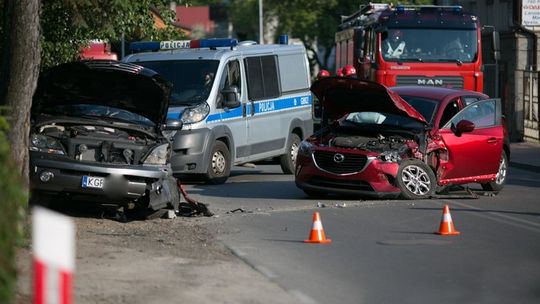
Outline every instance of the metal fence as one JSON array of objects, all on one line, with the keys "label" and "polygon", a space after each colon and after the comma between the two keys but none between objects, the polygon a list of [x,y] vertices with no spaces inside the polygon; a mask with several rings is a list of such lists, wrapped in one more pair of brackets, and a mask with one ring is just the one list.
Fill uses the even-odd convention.
[{"label": "metal fence", "polygon": [[530,139],[528,140],[540,141],[539,116],[539,109],[538,105],[539,101],[538,97],[539,95],[539,88],[538,81],[540,72],[531,70],[529,71],[523,71],[523,110],[523,135],[525,140]]}]

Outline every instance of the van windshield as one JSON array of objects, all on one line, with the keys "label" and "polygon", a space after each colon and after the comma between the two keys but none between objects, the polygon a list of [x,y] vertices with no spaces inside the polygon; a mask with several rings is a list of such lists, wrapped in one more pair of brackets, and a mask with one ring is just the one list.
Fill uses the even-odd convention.
[{"label": "van windshield", "polygon": [[219,63],[219,60],[177,60],[175,61],[157,61],[137,62],[137,64],[153,70],[159,73],[166,79],[173,84],[170,101],[170,106],[175,106],[192,105],[200,103],[207,100],[213,84]]}]

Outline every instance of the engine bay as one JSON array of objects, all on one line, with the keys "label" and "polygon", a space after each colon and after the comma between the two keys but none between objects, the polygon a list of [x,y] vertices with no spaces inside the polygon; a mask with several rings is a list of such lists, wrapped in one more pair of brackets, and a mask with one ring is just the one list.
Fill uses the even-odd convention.
[{"label": "engine bay", "polygon": [[69,124],[65,123],[61,124],[53,123],[38,127],[37,134],[44,135],[55,139],[61,144],[69,158],[80,161],[128,165],[135,164],[139,164],[141,160],[156,144],[160,143],[159,139],[153,138],[146,133],[130,129],[88,124]]}]

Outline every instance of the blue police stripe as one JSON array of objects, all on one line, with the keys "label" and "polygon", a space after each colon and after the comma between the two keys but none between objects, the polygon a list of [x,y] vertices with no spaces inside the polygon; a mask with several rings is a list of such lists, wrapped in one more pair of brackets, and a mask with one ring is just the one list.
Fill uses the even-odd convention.
[{"label": "blue police stripe", "polygon": [[[280,99],[261,101],[255,102],[254,116],[263,115],[263,114],[277,112],[289,109],[311,106],[312,102],[312,96],[310,95]],[[209,123],[229,120],[242,117],[242,106],[237,108],[209,115],[206,120]],[[167,113],[167,118],[174,119],[179,119],[182,113],[177,111]],[[252,107],[249,104],[246,109],[246,115],[251,116]]]}]

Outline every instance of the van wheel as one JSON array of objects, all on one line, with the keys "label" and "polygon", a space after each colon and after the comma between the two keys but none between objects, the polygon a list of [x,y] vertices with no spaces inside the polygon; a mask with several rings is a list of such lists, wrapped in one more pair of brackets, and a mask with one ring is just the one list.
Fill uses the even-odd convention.
[{"label": "van wheel", "polygon": [[503,151],[502,153],[498,171],[496,175],[496,180],[492,182],[486,183],[481,184],[483,190],[488,191],[492,191],[497,193],[502,190],[505,184],[507,178],[508,160],[507,155],[506,157],[506,152]]},{"label": "van wheel", "polygon": [[436,178],[433,172],[429,166],[421,161],[412,159],[410,160],[406,160],[401,163],[398,170],[396,182],[398,187],[401,191],[401,196],[406,199],[412,200],[419,199],[426,199],[432,196],[437,186]]},{"label": "van wheel", "polygon": [[301,141],[300,137],[296,133],[292,133],[288,141],[287,149],[287,153],[280,156],[280,162],[281,168],[284,174],[293,174],[295,169],[296,160],[299,148]]},{"label": "van wheel", "polygon": [[206,183],[211,184],[221,184],[225,183],[228,178],[230,174],[231,165],[230,154],[228,147],[221,141],[216,141],[213,146],[209,161],[208,169],[205,175]]}]

